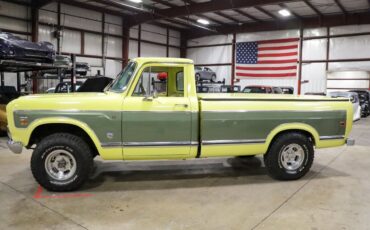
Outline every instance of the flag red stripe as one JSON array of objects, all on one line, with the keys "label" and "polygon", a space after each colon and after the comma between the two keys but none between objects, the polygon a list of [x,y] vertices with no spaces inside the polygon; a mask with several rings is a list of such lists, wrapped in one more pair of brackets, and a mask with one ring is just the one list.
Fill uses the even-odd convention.
[{"label": "flag red stripe", "polygon": [[297,56],[298,54],[298,52],[289,52],[287,53],[274,53],[258,54],[259,59],[261,57],[278,57],[293,56]]},{"label": "flag red stripe", "polygon": [[241,73],[237,72],[236,75],[236,76],[247,77],[295,77],[296,75],[296,73],[290,73],[274,74],[262,74],[246,73]]},{"label": "flag red stripe", "polygon": [[288,70],[297,69],[297,66],[293,66],[279,67],[246,67],[236,66],[236,69],[239,70]]},{"label": "flag red stripe", "polygon": [[293,63],[297,63],[297,59],[288,59],[286,60],[278,60],[262,61],[258,61],[258,64],[278,64]]},{"label": "flag red stripe", "polygon": [[258,50],[261,51],[276,50],[292,49],[298,49],[298,45],[290,45],[292,46],[287,46],[271,47],[259,47]]},{"label": "flag red stripe", "polygon": [[288,39],[281,39],[271,40],[259,41],[256,43],[261,44],[275,43],[279,43],[290,42],[299,41],[299,38],[290,38]]}]

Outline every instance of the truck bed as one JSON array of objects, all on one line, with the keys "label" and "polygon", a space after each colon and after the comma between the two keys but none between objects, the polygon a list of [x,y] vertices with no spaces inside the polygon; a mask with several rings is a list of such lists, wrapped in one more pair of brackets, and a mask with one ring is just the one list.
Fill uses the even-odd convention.
[{"label": "truck bed", "polygon": [[203,157],[214,156],[230,151],[237,155],[262,154],[266,152],[270,141],[279,131],[288,129],[307,130],[307,132],[314,133],[313,138],[317,147],[325,147],[325,141],[330,140],[340,140],[344,142],[344,138],[349,132],[346,128],[346,122],[352,123],[351,108],[347,98],[332,98],[321,96],[309,96],[246,94],[236,93],[234,94],[199,94],[200,115],[201,145]]}]

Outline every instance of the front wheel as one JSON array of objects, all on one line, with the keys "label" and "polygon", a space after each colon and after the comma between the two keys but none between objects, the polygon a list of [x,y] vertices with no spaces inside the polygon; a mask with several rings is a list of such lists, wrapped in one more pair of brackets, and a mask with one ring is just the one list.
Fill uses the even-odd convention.
[{"label": "front wheel", "polygon": [[309,170],[312,165],[314,157],[314,150],[313,145],[311,141],[306,135],[296,132],[291,132],[280,135],[272,144],[268,152],[264,157],[264,161],[269,174],[272,177],[279,180],[295,180],[300,178],[304,176]]},{"label": "front wheel", "polygon": [[93,168],[93,155],[90,148],[83,139],[75,135],[66,133],[57,133],[46,137],[38,144],[31,158],[31,169],[34,177],[39,184],[48,190],[53,191],[70,191],[78,189],[88,178],[89,175]]}]

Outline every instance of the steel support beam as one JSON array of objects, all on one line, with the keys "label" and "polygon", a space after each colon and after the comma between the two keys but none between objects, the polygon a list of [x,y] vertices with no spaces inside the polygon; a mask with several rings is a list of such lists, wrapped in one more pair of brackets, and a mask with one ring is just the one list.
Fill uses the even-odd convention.
[{"label": "steel support beam", "polygon": [[[308,18],[302,18],[301,20],[295,19],[290,19],[282,21],[277,21],[254,23],[249,23],[242,25],[229,25],[226,27],[216,27],[215,29],[221,34],[243,33],[251,32],[270,31],[278,30],[297,29],[301,27],[306,28],[329,27],[348,25],[370,24],[370,15],[367,11],[362,13],[348,14],[346,20],[343,20],[343,15],[335,15],[325,16],[321,18],[314,17]],[[211,33],[207,33],[206,31],[202,31],[202,33],[198,33],[194,32],[190,35],[189,39],[205,36],[211,35]]]},{"label": "steel support beam", "polygon": [[[185,6],[180,6],[174,7],[167,9],[159,9],[154,12],[154,14],[150,15],[144,14],[140,14],[136,16],[137,20],[136,20],[135,24],[138,24],[153,20],[156,20],[164,18],[168,18],[181,17],[187,15],[191,12],[191,14],[200,14],[210,12],[215,12],[223,10],[251,7],[267,5],[272,5],[282,3],[287,1],[279,0],[248,0],[250,1],[242,0],[235,0],[231,1],[219,0],[212,0],[214,1],[209,1],[201,3],[189,4]],[[296,2],[299,0],[292,0],[288,2]]]}]

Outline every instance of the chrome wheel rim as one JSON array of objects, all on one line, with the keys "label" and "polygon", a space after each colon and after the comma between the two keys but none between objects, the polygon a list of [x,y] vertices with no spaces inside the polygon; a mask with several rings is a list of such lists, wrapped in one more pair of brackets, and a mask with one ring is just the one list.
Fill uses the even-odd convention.
[{"label": "chrome wheel rim", "polygon": [[53,150],[47,157],[45,161],[45,168],[48,175],[52,178],[56,180],[62,181],[70,179],[75,173],[77,168],[76,161],[73,155],[69,152],[65,150]]},{"label": "chrome wheel rim", "polygon": [[290,144],[286,146],[285,146],[281,153],[280,158],[282,166],[286,169],[290,171],[293,171],[298,169],[303,164],[305,156],[305,154],[304,150],[300,145],[296,144]]}]

